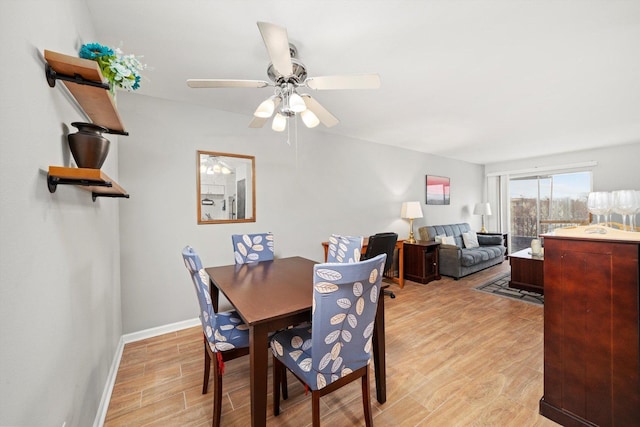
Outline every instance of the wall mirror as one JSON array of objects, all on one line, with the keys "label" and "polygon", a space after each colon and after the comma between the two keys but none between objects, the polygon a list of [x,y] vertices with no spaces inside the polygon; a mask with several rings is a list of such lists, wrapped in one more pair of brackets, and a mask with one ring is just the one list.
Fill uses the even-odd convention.
[{"label": "wall mirror", "polygon": [[256,222],[255,207],[255,157],[243,155],[205,151],[197,151],[197,212],[198,224]]}]

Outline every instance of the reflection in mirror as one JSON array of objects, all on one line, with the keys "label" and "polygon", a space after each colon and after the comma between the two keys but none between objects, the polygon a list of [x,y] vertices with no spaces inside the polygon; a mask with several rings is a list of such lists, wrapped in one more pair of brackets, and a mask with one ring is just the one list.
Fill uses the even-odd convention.
[{"label": "reflection in mirror", "polygon": [[255,158],[251,156],[204,151],[197,151],[197,176],[198,206],[197,211],[199,224],[245,222],[255,222]]}]

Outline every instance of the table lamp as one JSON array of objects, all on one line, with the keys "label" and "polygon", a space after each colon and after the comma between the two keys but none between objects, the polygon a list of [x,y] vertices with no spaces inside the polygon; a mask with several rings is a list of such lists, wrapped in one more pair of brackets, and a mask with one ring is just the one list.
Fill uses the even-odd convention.
[{"label": "table lamp", "polygon": [[477,203],[474,208],[474,212],[472,212],[476,215],[482,215],[482,227],[480,231],[482,233],[487,233],[487,229],[485,227],[485,215],[491,215],[491,208],[489,203]]},{"label": "table lamp", "polygon": [[401,218],[410,220],[409,230],[410,228],[409,236],[406,243],[415,243],[416,241],[414,237],[413,228],[413,219],[418,218],[422,218],[423,216],[421,207],[420,202],[416,201],[412,201],[408,202],[403,202],[401,210]]}]

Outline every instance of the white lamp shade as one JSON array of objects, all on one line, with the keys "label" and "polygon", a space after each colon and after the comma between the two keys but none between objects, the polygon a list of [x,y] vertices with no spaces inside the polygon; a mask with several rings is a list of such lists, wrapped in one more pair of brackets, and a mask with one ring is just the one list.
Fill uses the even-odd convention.
[{"label": "white lamp shade", "polygon": [[272,128],[274,131],[281,132],[285,130],[286,128],[286,117],[282,115],[278,112],[274,117],[272,124]]},{"label": "white lamp shade", "polygon": [[477,215],[492,215],[491,210],[490,204],[488,203],[477,203],[474,208],[473,214]]},{"label": "white lamp shade", "polygon": [[401,210],[401,218],[409,219],[422,218],[423,216],[421,207],[420,202],[416,201],[409,202],[403,202]]},{"label": "white lamp shade", "polygon": [[255,117],[263,118],[267,118],[271,117],[274,111],[275,107],[274,97],[272,96],[266,100],[261,103],[255,111],[254,114]]},{"label": "white lamp shade", "polygon": [[290,110],[296,113],[298,113],[302,112],[306,110],[306,105],[304,101],[301,96],[294,92],[290,95],[289,100],[289,106]]},{"label": "white lamp shade", "polygon": [[320,122],[318,118],[312,111],[307,109],[307,110],[303,111],[300,113],[302,120],[307,127],[309,128],[313,128],[317,126]]}]

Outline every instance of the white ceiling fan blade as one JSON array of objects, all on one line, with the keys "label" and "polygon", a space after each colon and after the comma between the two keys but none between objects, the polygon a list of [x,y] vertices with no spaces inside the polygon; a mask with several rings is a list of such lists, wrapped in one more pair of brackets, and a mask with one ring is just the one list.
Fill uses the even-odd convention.
[{"label": "white ceiling fan blade", "polygon": [[360,75],[348,75],[330,76],[310,77],[305,81],[305,85],[310,88],[316,90],[328,90],[351,89],[378,89],[381,85],[379,74],[362,74]]},{"label": "white ceiling fan blade", "polygon": [[257,22],[260,31],[268,53],[275,70],[285,77],[291,76],[293,71],[288,36],[286,28],[265,22]]},{"label": "white ceiling fan blade", "polygon": [[303,94],[305,95],[301,95],[308,109],[314,113],[317,116],[321,123],[327,127],[332,127],[338,124],[339,120],[334,116],[319,103],[308,94]]},{"label": "white ceiling fan blade", "polygon": [[253,117],[249,125],[250,128],[259,128],[263,127],[265,123],[270,119],[268,118]]},{"label": "white ceiling fan blade", "polygon": [[260,88],[268,86],[269,82],[258,80],[246,80],[224,79],[187,79],[187,85],[192,88]]}]

